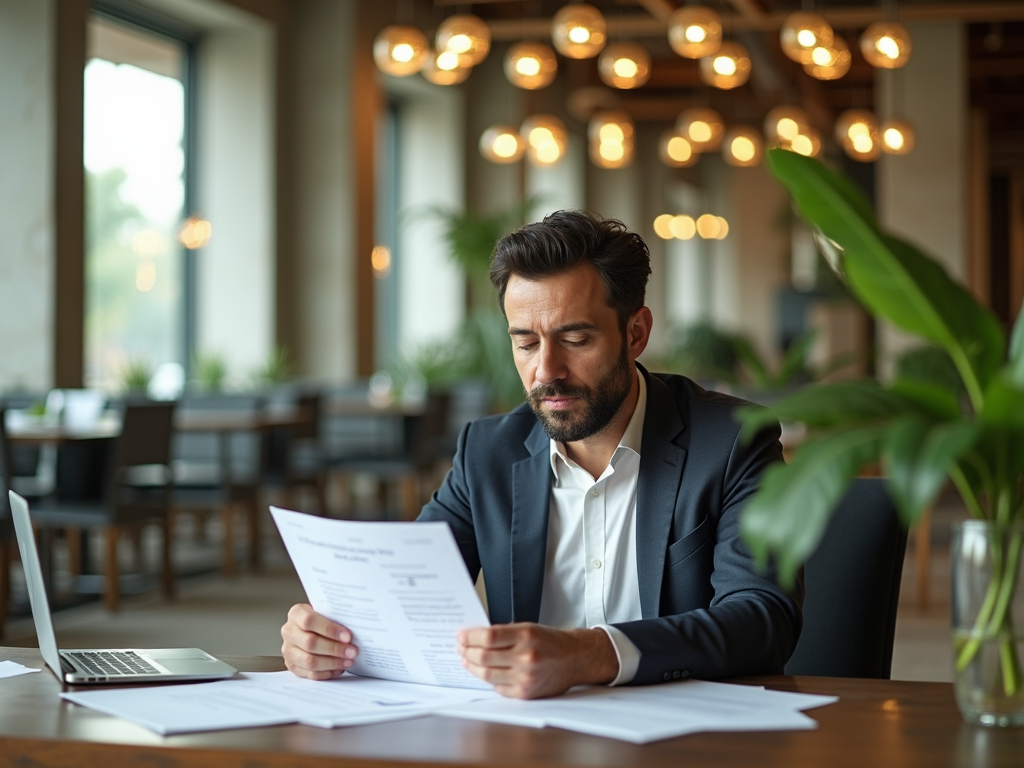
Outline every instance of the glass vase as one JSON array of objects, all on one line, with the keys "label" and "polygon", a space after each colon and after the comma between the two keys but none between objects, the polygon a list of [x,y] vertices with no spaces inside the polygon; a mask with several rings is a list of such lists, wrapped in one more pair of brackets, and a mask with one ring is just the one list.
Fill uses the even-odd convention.
[{"label": "glass vase", "polygon": [[960,710],[966,722],[985,726],[1004,727],[1024,725],[1024,673],[1020,664],[1024,651],[1024,589],[1021,564],[1024,544],[1024,525],[1000,526],[985,520],[969,520],[955,526],[951,552],[952,582],[953,635],[956,699]]}]

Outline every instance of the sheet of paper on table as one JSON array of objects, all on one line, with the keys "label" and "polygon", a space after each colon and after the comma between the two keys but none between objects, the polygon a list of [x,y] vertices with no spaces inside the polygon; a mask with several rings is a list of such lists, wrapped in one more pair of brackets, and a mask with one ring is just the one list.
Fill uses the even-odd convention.
[{"label": "sheet of paper on table", "polygon": [[16,662],[7,660],[0,661],[0,678],[7,678],[40,671],[39,669],[26,667]]},{"label": "sheet of paper on table", "polygon": [[185,685],[123,688],[61,693],[62,698],[83,706],[133,722],[161,735],[286,724],[299,722],[324,727],[365,724],[422,716],[449,705],[499,697],[495,692],[404,683],[347,675],[331,681],[312,681],[299,678],[289,672],[247,673],[231,680]]},{"label": "sheet of paper on table", "polygon": [[360,652],[351,670],[354,674],[399,681],[490,690],[490,686],[464,670],[455,648],[457,630],[490,624],[447,523],[358,522],[323,518],[271,507],[271,511],[313,609],[351,629]]},{"label": "sheet of paper on table", "polygon": [[690,680],[642,687],[590,687],[575,689],[557,698],[528,701],[497,699],[441,709],[436,714],[532,727],[555,727],[637,743],[644,743],[704,731],[806,730],[816,728],[817,722],[803,714],[802,710],[834,703],[838,697],[771,691],[760,687]]}]

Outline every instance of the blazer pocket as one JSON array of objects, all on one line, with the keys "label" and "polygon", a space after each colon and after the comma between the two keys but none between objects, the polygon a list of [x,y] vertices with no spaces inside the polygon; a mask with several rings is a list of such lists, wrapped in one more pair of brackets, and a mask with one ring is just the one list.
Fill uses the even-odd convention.
[{"label": "blazer pocket", "polygon": [[714,527],[710,516],[706,516],[692,531],[669,546],[668,553],[668,567],[673,567],[692,555],[708,542],[714,532]]}]

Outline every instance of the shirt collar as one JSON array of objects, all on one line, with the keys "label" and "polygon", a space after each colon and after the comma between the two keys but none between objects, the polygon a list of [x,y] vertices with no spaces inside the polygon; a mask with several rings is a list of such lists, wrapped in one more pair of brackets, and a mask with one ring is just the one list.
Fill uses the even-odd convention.
[{"label": "shirt collar", "polygon": [[[621,449],[629,449],[639,456],[642,442],[643,429],[645,418],[647,394],[645,378],[634,365],[634,370],[639,383],[638,398],[634,410],[613,457],[618,454]],[[575,463],[567,455],[564,444],[554,440],[550,440],[549,452],[552,471],[557,476],[558,472],[556,459],[561,459],[567,466],[574,467]]]}]

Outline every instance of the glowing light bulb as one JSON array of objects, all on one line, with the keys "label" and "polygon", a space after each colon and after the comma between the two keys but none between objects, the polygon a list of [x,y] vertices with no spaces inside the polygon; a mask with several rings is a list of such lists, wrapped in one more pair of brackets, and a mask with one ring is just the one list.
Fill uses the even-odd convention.
[{"label": "glowing light bulb", "polygon": [[630,78],[635,77],[639,70],[636,62],[631,59],[625,58],[619,58],[614,61],[613,70],[616,76],[624,78]]},{"label": "glowing light bulb", "polygon": [[902,133],[898,129],[890,128],[883,132],[883,140],[887,148],[898,150],[904,146],[904,138]]},{"label": "glowing light bulb", "polygon": [[505,60],[505,72],[509,81],[517,87],[532,90],[547,87],[557,75],[557,60],[554,51],[547,45],[531,42],[522,42],[511,46],[508,50]]},{"label": "glowing light bulb", "polygon": [[473,46],[473,41],[467,34],[456,34],[449,38],[447,45],[447,50],[459,54],[467,53]]},{"label": "glowing light bulb", "polygon": [[712,131],[710,126],[705,122],[699,120],[691,123],[689,133],[690,138],[697,142],[703,143],[709,141],[712,136]]},{"label": "glowing light bulb", "polygon": [[817,36],[812,29],[800,29],[797,33],[797,41],[803,48],[811,48],[815,46],[818,41]]},{"label": "glowing light bulb", "polygon": [[672,214],[661,214],[654,219],[653,226],[654,230],[657,236],[666,240],[672,239],[673,235],[670,224],[673,218]]},{"label": "glowing light bulb", "polygon": [[436,59],[436,64],[439,70],[450,71],[456,69],[459,65],[459,54],[452,50],[447,50],[438,55]]},{"label": "glowing light bulb", "polygon": [[852,143],[855,150],[860,153],[865,154],[870,153],[874,146],[874,143],[870,135],[866,134],[859,134],[852,138]]},{"label": "glowing light bulb", "polygon": [[620,126],[614,123],[610,123],[602,126],[599,131],[599,137],[603,143],[621,143],[624,138],[624,132]]},{"label": "glowing light bulb", "polygon": [[813,63],[818,66],[827,66],[832,62],[833,58],[832,52],[830,49],[819,46],[812,49],[811,58]]},{"label": "glowing light bulb", "polygon": [[591,31],[585,27],[577,26],[570,29],[567,34],[568,39],[573,43],[579,45],[583,44],[589,41],[591,37]]},{"label": "glowing light bulb", "polygon": [[810,138],[808,136],[798,135],[791,140],[791,150],[801,155],[810,156],[813,151],[813,145]]},{"label": "glowing light bulb", "polygon": [[408,63],[415,57],[415,49],[409,44],[402,43],[395,46],[392,50],[391,55],[394,60],[401,63]]},{"label": "glowing light bulb", "polygon": [[685,29],[684,34],[686,41],[693,43],[702,43],[707,37],[707,32],[704,27],[696,25],[691,25]]},{"label": "glowing light bulb", "polygon": [[683,137],[675,136],[669,140],[667,147],[667,153],[672,160],[682,163],[687,161],[694,155],[690,144]]},{"label": "glowing light bulb", "polygon": [[696,229],[698,234],[705,239],[717,239],[720,231],[721,227],[718,217],[711,214],[702,214],[696,221]]},{"label": "glowing light bulb", "polygon": [[755,155],[756,149],[752,140],[745,136],[737,136],[730,144],[730,150],[733,156],[738,160],[745,163],[750,161]]},{"label": "glowing light bulb", "polygon": [[696,224],[693,218],[687,215],[674,215],[669,223],[669,228],[673,237],[682,240],[689,240],[693,238],[697,231]]},{"label": "glowing light bulb", "polygon": [[492,146],[495,154],[502,158],[510,158],[515,155],[518,149],[518,143],[517,138],[509,134],[501,134],[495,138]]},{"label": "glowing light bulb", "polygon": [[533,77],[539,74],[541,67],[539,60],[531,57],[520,58],[515,64],[515,68],[518,73],[526,77]]},{"label": "glowing light bulb", "polygon": [[718,56],[714,58],[713,67],[716,73],[723,76],[731,76],[735,74],[737,70],[736,62],[730,58],[722,56]]},{"label": "glowing light bulb", "polygon": [[784,117],[777,122],[776,127],[776,131],[779,137],[790,142],[799,134],[800,126],[798,122],[792,118]]},{"label": "glowing light bulb", "polygon": [[526,144],[520,137],[513,127],[505,125],[494,125],[485,130],[481,136],[479,146],[481,154],[489,161],[500,164],[508,164],[518,161],[525,151]]},{"label": "glowing light bulb", "polygon": [[895,40],[887,35],[878,39],[875,43],[875,47],[877,51],[892,60],[898,59],[900,52],[899,46]]},{"label": "glowing light bulb", "polygon": [[624,157],[625,149],[622,143],[616,142],[602,142],[599,149],[600,154],[602,158],[608,161],[616,162],[620,160]]}]

